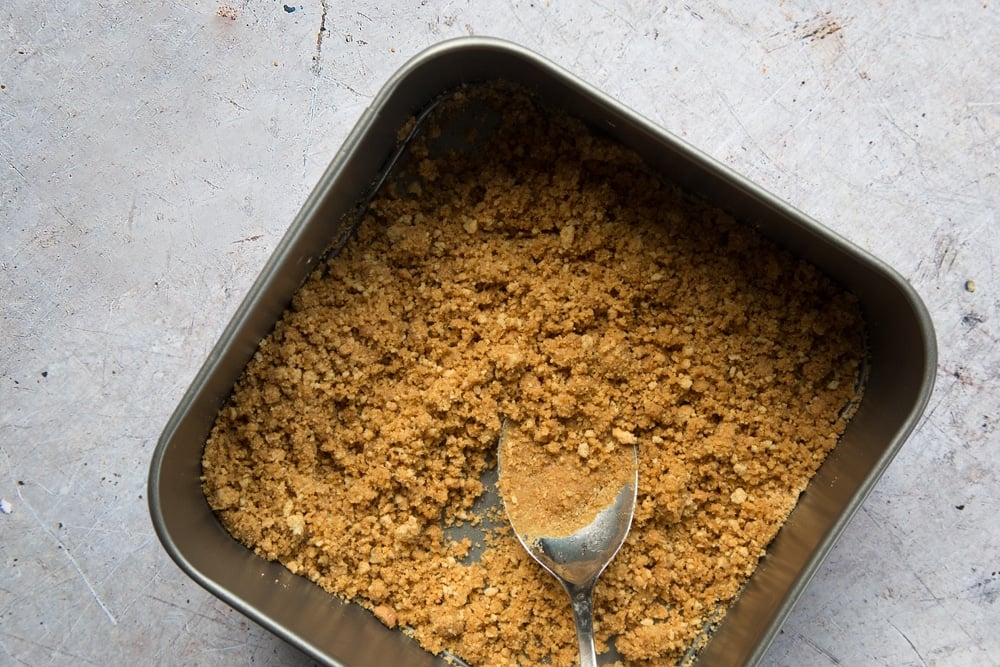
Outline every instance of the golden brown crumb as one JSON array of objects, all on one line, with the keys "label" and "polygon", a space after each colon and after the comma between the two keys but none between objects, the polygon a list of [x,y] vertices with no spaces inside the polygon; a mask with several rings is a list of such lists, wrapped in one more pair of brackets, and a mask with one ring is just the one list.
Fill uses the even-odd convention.
[{"label": "golden brown crumb", "polygon": [[390,628],[395,627],[398,619],[396,612],[392,607],[385,605],[379,605],[373,609],[374,615],[385,625]]},{"label": "golden brown crumb", "polygon": [[[265,558],[277,560],[330,592],[371,608],[387,626],[400,625],[432,652],[450,651],[474,665],[576,664],[576,644],[568,600],[556,581],[529,558],[507,528],[488,534],[480,560],[467,563],[472,541],[451,539],[445,528],[473,517],[472,504],[484,491],[480,477],[492,465],[502,419],[517,423],[535,446],[578,463],[603,460],[603,447],[639,447],[640,481],[634,526],[624,547],[597,584],[594,621],[600,651],[612,637],[625,665],[646,666],[675,663],[734,599],[805,486],[844,429],[843,409],[854,399],[864,345],[858,304],[817,270],[783,251],[715,208],[691,199],[649,171],[634,154],[563,115],[538,111],[533,98],[517,90],[463,91],[472,102],[501,109],[496,133],[479,132],[475,150],[438,156],[433,131],[414,145],[410,187],[387,188],[377,196],[350,243],[306,282],[272,334],[264,340],[219,416],[202,458],[204,493],[228,531]],[[434,122],[444,126],[451,108],[445,104]]]},{"label": "golden brown crumb", "polygon": [[624,443],[607,434],[600,438],[593,429],[586,429],[577,436],[580,442],[576,449],[537,445],[517,423],[502,426],[499,481],[497,485],[513,528],[527,541],[537,538],[568,536],[591,524],[599,512],[612,505],[623,487],[634,482],[635,473],[634,436]]}]

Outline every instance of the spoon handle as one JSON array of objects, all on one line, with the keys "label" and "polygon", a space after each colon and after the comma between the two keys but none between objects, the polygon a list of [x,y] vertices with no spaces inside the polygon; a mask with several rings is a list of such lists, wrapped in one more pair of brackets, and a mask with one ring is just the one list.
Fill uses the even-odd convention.
[{"label": "spoon handle", "polygon": [[564,586],[571,599],[572,608],[577,634],[581,667],[597,667],[597,661],[595,649],[593,629],[593,592],[595,581],[582,584],[574,584],[566,582]]}]

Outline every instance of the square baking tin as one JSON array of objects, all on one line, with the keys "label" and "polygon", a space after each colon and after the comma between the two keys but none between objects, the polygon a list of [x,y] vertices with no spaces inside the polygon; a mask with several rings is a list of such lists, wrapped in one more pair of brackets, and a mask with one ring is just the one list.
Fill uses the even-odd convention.
[{"label": "square baking tin", "polygon": [[154,527],[167,552],[188,575],[222,600],[323,663],[356,667],[446,665],[444,659],[430,655],[399,631],[385,628],[369,611],[331,596],[310,581],[261,558],[232,538],[216,519],[201,490],[201,455],[217,414],[261,340],[269,334],[307,275],[347,239],[364,206],[392,169],[400,150],[399,130],[433,106],[442,95],[463,84],[501,80],[523,84],[552,106],[562,109],[638,152],[663,178],[725,210],[813,264],[858,296],[867,324],[869,355],[864,397],[836,448],[822,465],[743,590],[694,661],[695,665],[756,665],[814,572],[917,422],[929,398],[936,366],[936,342],[927,310],[910,286],[893,270],[798,211],[548,61],[518,46],[492,39],[468,38],[441,43],[412,59],[380,91],[348,137],[279,244],[167,424],[153,456],[149,479],[149,504]]}]

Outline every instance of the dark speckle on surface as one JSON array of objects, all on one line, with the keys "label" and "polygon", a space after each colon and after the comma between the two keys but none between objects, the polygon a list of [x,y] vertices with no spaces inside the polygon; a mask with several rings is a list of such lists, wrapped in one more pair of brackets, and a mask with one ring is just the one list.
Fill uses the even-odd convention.
[{"label": "dark speckle on surface", "polygon": [[962,323],[967,327],[971,329],[985,322],[985,318],[981,315],[974,312],[964,314],[961,319]]},{"label": "dark speckle on surface", "polygon": [[296,11],[296,7],[285,4],[284,6],[283,4],[284,11],[288,13],[292,13]]}]

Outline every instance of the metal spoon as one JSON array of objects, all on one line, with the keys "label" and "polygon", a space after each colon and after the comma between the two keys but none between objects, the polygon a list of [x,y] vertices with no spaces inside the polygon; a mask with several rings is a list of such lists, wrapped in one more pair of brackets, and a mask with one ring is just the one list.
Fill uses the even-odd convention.
[{"label": "metal spoon", "polygon": [[[597,579],[620,549],[629,531],[633,518],[638,486],[638,465],[636,449],[633,444],[632,454],[635,469],[633,477],[622,486],[611,504],[598,512],[590,524],[567,536],[543,537],[522,535],[511,520],[511,524],[519,541],[532,558],[560,582],[570,597],[576,627],[581,667],[597,667],[593,630],[593,592]],[[505,428],[502,428],[498,444],[498,464],[502,470],[502,448]],[[504,498],[505,511],[508,506]]]}]

